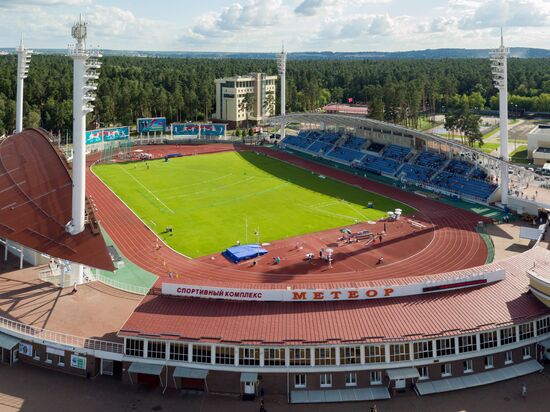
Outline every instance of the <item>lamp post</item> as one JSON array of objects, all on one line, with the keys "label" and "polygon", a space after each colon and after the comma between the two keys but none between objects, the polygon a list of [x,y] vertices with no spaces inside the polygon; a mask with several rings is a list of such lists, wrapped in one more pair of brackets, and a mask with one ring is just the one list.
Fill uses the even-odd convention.
[{"label": "lamp post", "polygon": [[277,64],[278,62],[278,69],[280,77],[280,91],[281,119],[281,142],[286,136],[286,66],[287,54],[284,49],[284,44],[282,50],[278,57]]},{"label": "lamp post", "polygon": [[20,133],[23,128],[23,109],[24,81],[27,77],[33,51],[25,48],[23,42],[23,37],[21,37],[20,45],[17,47],[16,51],[18,59],[17,60],[16,106],[16,123],[15,132]]},{"label": "lamp post", "polygon": [[495,86],[499,92],[500,135],[500,151],[502,163],[501,164],[501,203],[506,206],[508,202],[508,189],[509,183],[507,159],[508,161],[508,94],[507,71],[507,57],[510,49],[504,46],[502,31],[501,32],[501,44],[499,49],[495,50],[490,53],[492,73]]}]

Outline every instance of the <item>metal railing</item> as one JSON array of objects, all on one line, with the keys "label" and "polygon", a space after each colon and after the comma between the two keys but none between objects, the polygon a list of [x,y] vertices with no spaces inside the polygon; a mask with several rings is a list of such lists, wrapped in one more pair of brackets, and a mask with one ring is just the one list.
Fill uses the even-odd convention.
[{"label": "metal railing", "polygon": [[50,283],[54,285],[55,286],[59,287],[61,284],[62,277],[60,273],[55,273],[52,269],[48,268],[48,269],[41,270],[38,275],[38,278],[44,282]]},{"label": "metal railing", "polygon": [[127,292],[139,295],[147,295],[151,287],[138,286],[123,282],[107,277],[97,272],[93,274],[93,280],[96,280],[111,287]]},{"label": "metal railing", "polygon": [[0,316],[0,330],[12,335],[8,332],[13,332],[24,339],[27,338],[32,341],[43,341],[40,343],[45,343],[49,342],[63,345],[74,348],[75,350],[82,349],[115,353],[119,354],[123,354],[124,350],[124,345],[120,343],[89,338],[85,338],[63,333],[56,332],[37,327],[32,326],[15,321]]}]

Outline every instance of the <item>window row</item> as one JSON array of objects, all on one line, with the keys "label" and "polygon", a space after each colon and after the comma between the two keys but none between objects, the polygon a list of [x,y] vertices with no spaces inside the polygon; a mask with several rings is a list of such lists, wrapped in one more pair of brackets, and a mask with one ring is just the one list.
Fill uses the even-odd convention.
[{"label": "window row", "polygon": [[[550,333],[550,316],[539,320],[505,328],[475,334],[453,337],[407,343],[378,344],[361,346],[325,347],[313,348],[289,348],[289,366],[307,366],[311,365],[324,366],[361,364],[363,359],[363,363],[386,363],[386,354],[391,362],[400,362],[421,359],[442,357],[465,353],[494,348],[498,346],[507,345],[532,338],[536,332],[537,336]],[[125,350],[126,356],[145,357],[156,359],[168,359],[176,361],[188,361],[200,363],[212,363],[213,355],[215,364],[232,365],[236,362],[235,347],[216,346],[213,354],[211,346],[178,342],[170,342],[168,348],[166,342],[150,340],[145,350],[145,341],[140,339],[126,339]],[[248,366],[260,366],[260,348],[242,347],[238,349],[238,364]],[[285,348],[265,348],[263,352],[264,366],[285,366],[286,362]]]},{"label": "window row", "polygon": [[[319,387],[324,388],[328,388],[332,387],[333,380],[331,373],[323,373],[319,375]],[[294,377],[294,388],[307,388],[307,374],[295,374]],[[358,380],[356,372],[349,372],[345,374],[345,385],[348,387],[353,387],[358,385]],[[382,385],[382,371],[370,371],[370,385]]]}]

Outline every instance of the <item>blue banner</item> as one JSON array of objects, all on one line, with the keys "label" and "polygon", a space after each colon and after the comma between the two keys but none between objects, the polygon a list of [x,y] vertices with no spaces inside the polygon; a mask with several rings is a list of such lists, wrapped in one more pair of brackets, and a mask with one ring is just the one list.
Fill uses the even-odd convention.
[{"label": "blue banner", "polygon": [[197,124],[172,124],[172,134],[175,136],[198,136],[199,132],[199,125]]},{"label": "blue banner", "polygon": [[98,129],[94,130],[86,131],[85,137],[86,143],[86,145],[90,144],[94,144],[101,143],[102,141],[102,131],[101,129]]},{"label": "blue banner", "polygon": [[103,140],[106,141],[113,141],[117,140],[128,139],[129,137],[129,126],[123,126],[125,127],[120,127],[103,129]]},{"label": "blue banner", "polygon": [[225,136],[225,131],[226,125],[224,124],[202,124],[204,125],[200,125],[201,130],[200,134],[202,135],[200,136],[216,136],[220,137]]},{"label": "blue banner", "polygon": [[137,129],[138,133],[159,132],[166,132],[166,117],[159,117],[157,118],[142,118],[138,119],[137,124]]}]

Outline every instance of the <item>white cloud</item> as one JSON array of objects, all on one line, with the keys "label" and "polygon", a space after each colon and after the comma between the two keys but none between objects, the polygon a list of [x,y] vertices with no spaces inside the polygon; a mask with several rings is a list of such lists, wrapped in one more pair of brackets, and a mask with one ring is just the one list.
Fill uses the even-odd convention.
[{"label": "white cloud", "polygon": [[464,30],[479,29],[504,26],[505,27],[528,27],[545,26],[550,25],[550,2],[543,0],[491,0],[486,2],[482,2],[468,15],[461,18],[459,23],[459,27]]},{"label": "white cloud", "polygon": [[[185,8],[185,18],[179,13],[150,14],[157,5],[135,1],[135,7],[115,7],[112,0],[0,0],[0,27],[10,28],[0,31],[0,47],[15,47],[19,40],[19,33],[24,32],[25,44],[32,48],[64,48],[71,41],[70,29],[81,11],[88,21],[90,44],[113,49],[230,51],[278,51],[283,40],[290,51],[313,50],[355,51],[375,50],[380,51],[449,47],[490,48],[499,43],[498,27],[505,26],[505,42],[511,46],[548,47],[547,40],[550,36],[550,0],[416,0],[412,2],[381,0],[219,0],[225,7],[209,7],[211,2],[206,2],[200,7]],[[192,0],[183,0],[188,6]]]},{"label": "white cloud", "polygon": [[326,5],[329,2],[325,0],[305,0],[295,8],[295,13],[306,16],[313,16],[320,12]]},{"label": "white cloud", "polygon": [[280,23],[284,23],[285,17],[289,15],[289,9],[283,5],[282,0],[250,0],[244,3],[234,3],[218,12],[212,12],[201,15],[193,26],[185,31],[182,38],[183,41],[192,41],[206,43],[218,43],[220,40],[226,43],[234,41],[242,41],[253,32],[257,38],[259,32],[272,28]]},{"label": "white cloud", "polygon": [[92,4],[92,0],[0,0],[0,7],[12,7],[35,6],[70,6],[87,5]]},{"label": "white cloud", "polygon": [[346,10],[355,10],[360,8],[363,6],[371,4],[380,4],[389,3],[393,0],[355,0],[351,1],[347,0],[303,0],[294,10],[296,14],[308,17],[324,14],[325,15],[329,15],[335,13],[342,13]]}]

